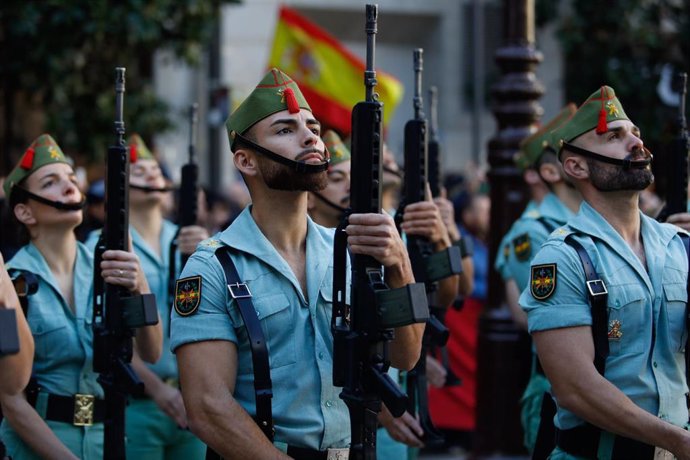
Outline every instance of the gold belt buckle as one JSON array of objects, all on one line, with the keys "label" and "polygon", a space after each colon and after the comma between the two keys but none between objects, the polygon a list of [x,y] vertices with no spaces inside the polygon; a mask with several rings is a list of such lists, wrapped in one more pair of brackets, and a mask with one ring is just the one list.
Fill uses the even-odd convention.
[{"label": "gold belt buckle", "polygon": [[327,460],[348,460],[349,456],[349,448],[331,448],[327,450]]},{"label": "gold belt buckle", "polygon": [[75,394],[74,399],[74,407],[73,426],[92,426],[93,424],[95,400],[95,396],[87,394]]}]

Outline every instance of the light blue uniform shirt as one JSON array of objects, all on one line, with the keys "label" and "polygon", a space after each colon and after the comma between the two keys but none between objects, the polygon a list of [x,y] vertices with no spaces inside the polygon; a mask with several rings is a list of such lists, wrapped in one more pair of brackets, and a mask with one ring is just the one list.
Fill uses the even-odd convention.
[{"label": "light blue uniform shirt", "polygon": [[[583,202],[579,213],[564,227],[554,232],[533,260],[533,265],[556,264],[556,286],[553,294],[545,300],[535,300],[528,287],[521,295],[520,304],[527,313],[530,332],[592,324],[591,308],[586,292],[585,277],[581,262],[574,249],[563,241],[570,233],[584,247],[608,289],[609,340],[610,354],[606,361],[605,377],[641,408],[677,426],[683,426],[689,418],[684,394],[688,391],[685,374],[684,351],[686,336],[685,316],[687,296],[688,259],[676,226],[661,224],[641,213],[641,234],[644,245],[647,269],[642,264],[630,247],[606,220],[588,204]],[[583,420],[560,406],[554,422],[559,429],[569,429],[581,424]]]},{"label": "light blue uniform shirt", "polygon": [[[503,273],[505,279],[514,279],[519,291],[523,291],[529,282],[530,270],[530,262],[541,246],[547,239],[552,230],[566,223],[574,214],[552,193],[548,193],[534,212],[527,213],[512,226],[510,231],[511,239],[511,249]],[[529,245],[529,250],[518,255],[516,247],[521,241],[525,241],[525,237]],[[550,230],[540,219],[544,220],[551,226]]]},{"label": "light blue uniform shirt", "polygon": [[322,450],[335,447],[348,447],[350,440],[350,426],[348,409],[339,396],[341,389],[332,385],[333,347],[331,325],[333,262],[333,230],[316,225],[307,215],[306,264],[307,301],[291,268],[263,234],[252,218],[249,205],[226,230],[201,243],[184,268],[180,278],[201,276],[201,297],[198,310],[189,316],[183,317],[173,310],[171,323],[172,331],[171,344],[172,350],[187,343],[214,340],[226,340],[236,344],[238,352],[238,369],[234,397],[250,415],[255,416],[254,378],[250,350],[246,332],[238,307],[229,295],[224,272],[214,253],[220,245],[230,245],[234,250],[230,253],[240,276],[247,284],[253,295],[252,300],[267,340],[273,391],[272,404],[276,444],[285,443],[299,447]]},{"label": "light blue uniform shirt", "polygon": [[[35,349],[32,373],[40,388],[35,409],[41,417],[45,417],[48,393],[72,397],[76,393],[94,395],[98,398],[103,398],[103,391],[93,370],[93,342],[92,319],[93,281],[93,253],[83,244],[78,242],[74,272],[73,287],[74,313],[63,297],[57,283],[40,251],[31,243],[20,249],[7,265],[8,270],[29,271],[38,277],[38,291],[30,297],[27,318],[35,343]],[[80,427],[61,422],[46,421],[48,425],[58,438],[78,457],[88,459],[102,458],[103,434],[103,423],[97,423],[90,427]],[[38,458],[20,438],[5,419],[0,430],[0,435],[7,446],[9,454],[17,458]]]},{"label": "light blue uniform shirt", "polygon": [[79,393],[90,394],[103,397],[102,387],[96,382],[97,374],[92,371],[93,348],[92,317],[93,273],[93,254],[83,243],[77,243],[77,256],[74,270],[73,293],[75,309],[73,313],[63,296],[43,256],[33,244],[29,243],[20,250],[7,265],[8,270],[29,271],[37,276],[39,285],[38,291],[30,297],[27,319],[35,341],[35,349],[33,373],[43,391],[54,394],[69,396]]},{"label": "light blue uniform shirt", "polygon": [[[170,351],[169,340],[171,301],[168,290],[169,264],[169,253],[170,245],[176,234],[178,226],[164,219],[159,239],[161,251],[160,258],[132,225],[129,229],[134,252],[139,258],[140,264],[148,283],[151,292],[155,296],[163,333],[163,349],[160,359],[154,364],[145,363],[160,379],[177,378],[177,366],[174,354]],[[94,250],[101,232],[98,230],[90,233],[85,244]],[[177,266],[179,274],[180,258],[177,254]]]}]

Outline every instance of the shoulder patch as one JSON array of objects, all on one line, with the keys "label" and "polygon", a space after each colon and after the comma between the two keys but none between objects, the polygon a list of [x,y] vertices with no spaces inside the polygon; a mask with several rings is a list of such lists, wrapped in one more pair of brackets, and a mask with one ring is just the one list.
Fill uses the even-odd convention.
[{"label": "shoulder patch", "polygon": [[545,264],[532,266],[531,269],[530,290],[533,297],[538,300],[547,300],[555,291],[557,276],[557,264]]},{"label": "shoulder patch", "polygon": [[200,303],[201,295],[202,280],[201,276],[195,276],[177,280],[175,289],[174,304],[175,311],[181,316],[189,316],[195,313],[198,309]]},{"label": "shoulder patch", "polygon": [[514,238],[512,242],[516,258],[520,261],[528,261],[532,252],[531,241],[528,233],[524,233]]}]

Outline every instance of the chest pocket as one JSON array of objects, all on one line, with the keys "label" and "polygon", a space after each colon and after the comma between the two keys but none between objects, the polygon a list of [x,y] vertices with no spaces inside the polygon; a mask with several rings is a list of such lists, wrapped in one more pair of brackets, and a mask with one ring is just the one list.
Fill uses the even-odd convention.
[{"label": "chest pocket", "polygon": [[651,338],[650,334],[644,334],[644,326],[652,323],[652,311],[644,291],[639,285],[627,284],[621,285],[609,286],[608,311],[608,323],[607,327],[610,355],[621,355],[639,353],[649,348]]},{"label": "chest pocket", "polygon": [[40,362],[57,361],[65,355],[65,350],[70,349],[73,345],[73,339],[69,333],[68,324],[63,321],[49,321],[43,318],[32,318],[29,322],[30,327],[35,343],[35,362]]},{"label": "chest pocket", "polygon": [[670,345],[674,351],[682,351],[685,346],[687,335],[687,331],[685,321],[686,303],[688,299],[687,294],[687,286],[683,283],[664,283],[663,287],[664,291],[668,331]]},{"label": "chest pocket", "polygon": [[[291,306],[287,296],[281,293],[258,297],[254,297],[252,301],[267,343],[270,369],[274,369],[296,363],[296,350],[295,346],[296,334],[300,331],[295,331],[295,323]],[[251,355],[246,329],[239,312],[239,307],[233,304],[231,315],[237,336],[240,340],[242,350],[238,367],[238,374],[248,374],[252,372]]]}]

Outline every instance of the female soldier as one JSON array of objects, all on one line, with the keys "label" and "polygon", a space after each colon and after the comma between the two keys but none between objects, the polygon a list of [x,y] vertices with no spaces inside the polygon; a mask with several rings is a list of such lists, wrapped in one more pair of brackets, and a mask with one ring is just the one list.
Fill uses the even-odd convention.
[{"label": "female soldier", "polygon": [[[5,417],[0,432],[10,456],[16,460],[40,458],[66,458],[103,459],[103,425],[102,421],[103,391],[93,370],[92,302],[93,290],[93,252],[77,241],[74,230],[82,220],[82,196],[76,184],[75,174],[58,145],[50,136],[44,134],[35,140],[24,154],[20,163],[10,174],[4,186],[8,201],[16,218],[28,232],[30,242],[17,253],[7,266],[10,271],[31,272],[38,280],[38,292],[29,298],[27,317],[36,344],[33,369],[34,391],[13,395],[0,395],[0,400]],[[137,258],[132,252],[110,250],[104,253],[100,269],[105,282],[124,287],[135,295],[150,291]],[[158,325],[138,329],[135,338],[139,355],[147,361],[155,362],[161,354],[162,336],[160,321]],[[77,417],[83,401],[92,408],[92,424]]]}]

